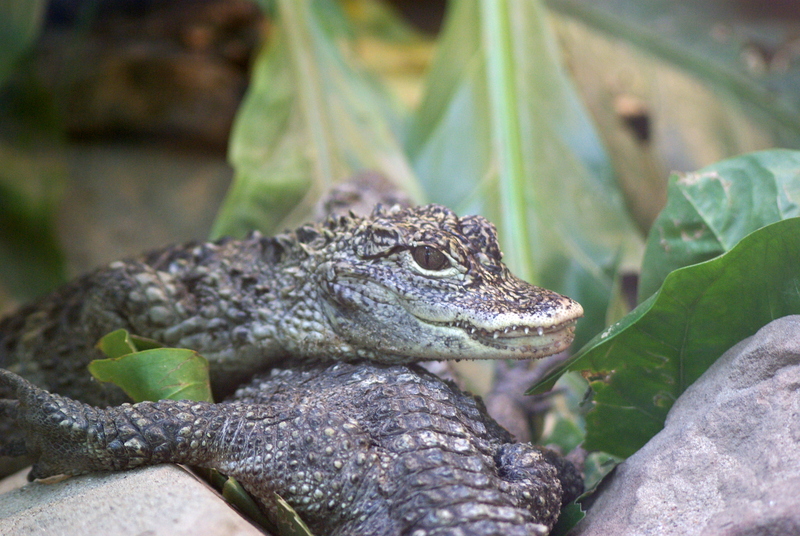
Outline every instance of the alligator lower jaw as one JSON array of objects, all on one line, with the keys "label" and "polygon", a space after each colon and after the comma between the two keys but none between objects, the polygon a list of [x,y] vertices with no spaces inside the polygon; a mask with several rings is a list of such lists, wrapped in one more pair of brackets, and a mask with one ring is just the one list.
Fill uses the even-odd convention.
[{"label": "alligator lower jaw", "polygon": [[538,358],[558,353],[567,349],[574,338],[574,323],[567,326],[563,326],[556,331],[545,332],[542,336],[532,337],[487,337],[476,338],[481,344],[495,349],[500,352],[511,353],[511,357],[520,359],[531,358]]},{"label": "alligator lower jaw", "polygon": [[498,350],[502,352],[510,352],[519,358],[542,357],[560,352],[567,349],[574,338],[575,321],[566,323],[547,328],[537,328],[535,335],[525,335],[511,330],[508,335],[504,332],[481,332],[471,333],[472,338],[481,344]]},{"label": "alligator lower jaw", "polygon": [[515,358],[520,359],[542,357],[560,352],[568,348],[574,338],[576,320],[571,320],[548,327],[512,326],[497,330],[489,330],[475,326],[467,322],[438,323],[437,325],[450,328],[459,329],[481,345],[498,351],[497,359]]},{"label": "alligator lower jaw", "polygon": [[470,334],[473,338],[480,339],[511,339],[527,337],[542,337],[547,334],[557,333],[574,326],[575,320],[570,321],[547,327],[537,326],[535,327],[520,325],[509,326],[502,329],[490,330],[474,326],[473,324],[464,321],[440,324],[450,327],[458,328]]}]

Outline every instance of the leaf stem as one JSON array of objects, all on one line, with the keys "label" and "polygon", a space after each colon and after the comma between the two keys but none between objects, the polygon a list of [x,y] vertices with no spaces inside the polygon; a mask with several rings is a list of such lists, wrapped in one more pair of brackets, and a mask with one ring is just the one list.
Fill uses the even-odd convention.
[{"label": "leaf stem", "polygon": [[499,181],[502,225],[500,230],[505,248],[515,251],[510,258],[512,271],[529,281],[536,279],[531,266],[530,242],[527,235],[528,226],[525,219],[526,203],[524,184],[524,168],[521,138],[514,58],[512,53],[513,37],[510,23],[508,0],[480,0],[482,34],[484,42],[487,84],[489,96],[492,136],[498,160],[497,164]]},{"label": "leaf stem", "polygon": [[301,103],[302,116],[306,124],[306,131],[310,133],[312,148],[315,157],[311,158],[316,177],[324,190],[329,188],[334,181],[333,141],[327,137],[326,133],[332,132],[325,109],[322,78],[316,63],[311,25],[314,15],[308,0],[278,0],[279,15],[282,19],[294,65],[296,81],[294,85],[297,89]]}]

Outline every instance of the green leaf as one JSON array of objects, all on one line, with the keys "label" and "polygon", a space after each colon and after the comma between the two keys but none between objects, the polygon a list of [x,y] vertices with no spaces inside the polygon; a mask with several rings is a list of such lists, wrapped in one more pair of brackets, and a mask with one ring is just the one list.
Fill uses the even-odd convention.
[{"label": "green leaf", "polygon": [[131,339],[127,330],[120,329],[105,335],[95,346],[110,358],[113,359],[119,358],[137,351],[135,344]]},{"label": "green leaf", "polygon": [[215,487],[221,489],[223,498],[237,508],[248,517],[264,529],[279,536],[313,536],[310,530],[294,509],[277,493],[272,494],[276,504],[276,508],[268,517],[263,514],[257,504],[237,480],[231,477],[226,477],[215,470],[208,470],[210,474],[206,476]]},{"label": "green leaf", "polygon": [[[280,495],[274,493],[276,507],[271,519],[263,514],[255,501],[235,478],[222,476],[216,470],[210,470],[213,474],[213,484],[221,488],[223,497],[228,502],[237,508],[250,519],[269,532],[281,536],[313,536],[310,530],[297,513]],[[220,485],[221,480],[225,481]]]},{"label": "green leaf", "polygon": [[389,117],[394,123],[393,130],[399,135],[404,131],[408,110],[415,108],[419,103],[424,81],[435,47],[435,40],[432,36],[425,34],[410,26],[391,4],[378,0],[345,0],[341,2],[351,22],[354,35],[354,48],[360,64],[380,82],[379,93],[385,88],[397,101],[394,105],[391,101],[386,104],[396,111],[395,118]]},{"label": "green leaf", "polygon": [[132,334],[128,335],[130,340],[133,344],[137,351],[141,351],[160,348],[164,348],[164,345],[159,342],[152,339],[147,338]]},{"label": "green leaf", "polygon": [[[111,382],[120,387],[135,401],[169,399],[213,402],[208,375],[208,361],[192,350],[163,348],[157,341],[129,334],[127,330],[119,329],[104,336],[96,345],[109,359],[92,361],[88,368],[95,378],[101,381]],[[200,470],[204,477],[222,491],[223,497],[259,525],[275,532],[281,536],[313,536],[294,510],[279,495],[277,522],[274,526],[261,512],[254,500],[234,478],[224,476],[214,469]]]},{"label": "green leaf", "polygon": [[3,0],[0,4],[0,87],[6,82],[14,70],[19,59],[34,43],[40,32],[47,4],[46,0]]},{"label": "green leaf", "polygon": [[278,494],[274,493],[276,507],[272,521],[263,514],[254,500],[234,478],[228,477],[222,486],[222,494],[225,499],[240,510],[248,517],[263,527],[279,536],[313,536],[311,531],[293,508]]},{"label": "green leaf", "polygon": [[310,530],[299,516],[289,504],[281,497],[276,492],[274,495],[276,502],[280,507],[277,511],[279,532],[280,536],[313,536]]},{"label": "green leaf", "polygon": [[119,329],[105,335],[95,346],[110,358],[118,358],[135,352],[159,348],[163,348],[164,345],[155,340],[131,334],[126,329]]},{"label": "green leaf", "polygon": [[702,2],[678,2],[667,0],[547,0],[548,6],[593,28],[606,32],[616,39],[627,42],[686,71],[709,84],[716,95],[732,97],[744,109],[767,118],[796,143],[800,136],[800,63],[791,60],[796,30],[793,21],[786,17],[744,17],[738,5],[725,0],[710,0]]},{"label": "green leaf", "polygon": [[511,269],[525,279],[567,294],[581,302],[588,314],[579,325],[578,340],[585,340],[603,328],[620,250],[627,256],[636,255],[642,242],[625,212],[606,154],[577,95],[562,66],[545,14],[538,1],[523,0],[489,1],[460,0],[451,3],[428,84],[428,92],[409,129],[406,145],[415,169],[432,200],[450,206],[460,214],[481,213],[497,225],[502,246]]},{"label": "green leaf", "polygon": [[557,522],[550,533],[551,536],[565,536],[580,520],[584,518],[586,514],[580,504],[572,502],[563,508],[560,514]]},{"label": "green leaf", "polygon": [[728,251],[749,233],[768,224],[787,218],[800,216],[800,151],[771,150],[736,157],[712,165],[693,173],[675,174],[671,177],[667,205],[655,221],[647,241],[639,289],[640,300],[653,294],[672,270],[710,259]]},{"label": "green leaf", "polygon": [[[1,0],[0,5],[0,90],[0,122],[3,126],[5,140],[0,143],[0,281],[11,296],[22,301],[27,301],[51,291],[65,281],[63,260],[55,230],[55,214],[61,191],[65,168],[49,146],[45,151],[31,149],[31,140],[41,138],[45,116],[49,119],[52,108],[49,98],[43,96],[39,87],[30,83],[29,53],[40,33],[47,5],[44,0]],[[18,83],[9,86],[8,82],[13,79]]]},{"label": "green leaf", "polygon": [[[249,518],[269,530],[274,530],[275,527],[261,511],[254,500],[234,478],[221,475],[216,471],[212,470],[214,474],[212,483],[221,488],[223,497],[228,502],[236,507]],[[280,531],[279,536],[285,536]],[[220,480],[225,480],[223,481],[220,487]]]},{"label": "green leaf", "polygon": [[624,460],[621,458],[600,451],[588,453],[583,464],[583,470],[585,477],[585,491],[583,495],[576,500],[581,503],[595,492],[606,476],[618,465]]},{"label": "green leaf", "polygon": [[549,398],[550,407],[545,415],[541,434],[536,440],[536,444],[547,445],[555,445],[563,452],[570,452],[583,442],[585,435],[584,409],[582,405],[588,390],[588,384],[583,377],[576,373],[569,373],[561,376]]},{"label": "green leaf", "polygon": [[126,329],[120,329],[107,334],[95,346],[110,358],[118,358],[133,353],[137,351],[135,344]]},{"label": "green leaf", "polygon": [[[797,260],[800,256],[800,218],[791,218],[764,227],[748,235],[729,251],[713,260],[679,269],[669,274],[660,289],[628,315],[589,342],[568,364],[568,370],[589,370],[595,372],[590,385],[595,392],[594,407],[586,417],[587,434],[584,446],[591,450],[601,450],[620,457],[628,457],[661,429],[667,413],[677,397],[728,349],[776,318],[800,312],[800,275],[797,269]],[[551,377],[536,387],[538,391]]]},{"label": "green leaf", "polygon": [[222,475],[217,470],[200,468],[199,471],[215,488],[220,490],[224,499],[239,510],[251,520],[271,534],[278,536],[313,536],[310,530],[294,509],[278,494],[274,493],[276,508],[268,517],[263,514],[255,501],[236,479]]},{"label": "green leaf", "polygon": [[257,58],[248,92],[237,116],[231,138],[229,158],[235,169],[235,179],[212,230],[212,237],[226,235],[241,236],[253,229],[273,233],[306,221],[319,197],[332,185],[362,170],[376,170],[420,201],[422,196],[410,167],[391,128],[390,109],[377,85],[347,61],[343,48],[352,38],[347,21],[334,1],[280,0],[276,2],[278,17],[269,47]]},{"label": "green leaf", "polygon": [[62,191],[63,168],[49,158],[0,143],[0,279],[15,297],[22,300],[30,300],[52,290],[66,281],[64,263],[55,230],[55,213]]},{"label": "green leaf", "polygon": [[[103,337],[96,347],[108,355],[110,359],[94,360],[89,365],[89,371],[98,381],[111,382],[123,389],[134,401],[170,399],[177,400],[213,401],[210,386],[207,360],[193,350],[169,348],[153,348],[155,341],[129,335],[126,330],[117,330]],[[152,349],[139,351],[143,347]]]}]

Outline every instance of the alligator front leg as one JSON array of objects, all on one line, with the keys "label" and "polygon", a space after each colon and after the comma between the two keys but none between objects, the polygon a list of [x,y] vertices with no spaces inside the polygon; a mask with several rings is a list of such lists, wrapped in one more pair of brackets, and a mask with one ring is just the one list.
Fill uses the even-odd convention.
[{"label": "alligator front leg", "polygon": [[8,441],[5,436],[0,439],[0,455],[14,456],[31,455],[36,461],[29,475],[30,480],[62,474],[75,475],[98,471],[116,471],[165,462],[179,462],[194,463],[198,460],[198,449],[191,449],[194,434],[206,431],[197,426],[212,408],[211,404],[171,401],[152,403],[148,402],[102,409],[44,391],[11,372],[0,369],[0,385],[17,398],[0,400],[0,407],[5,418],[14,420],[25,433],[25,438]]}]

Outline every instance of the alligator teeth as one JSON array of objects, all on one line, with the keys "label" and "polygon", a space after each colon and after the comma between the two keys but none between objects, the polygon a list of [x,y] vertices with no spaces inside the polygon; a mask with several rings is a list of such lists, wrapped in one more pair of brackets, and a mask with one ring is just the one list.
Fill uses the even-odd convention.
[{"label": "alligator teeth", "polygon": [[445,325],[461,329],[470,334],[482,337],[491,337],[492,339],[505,338],[515,338],[525,336],[529,336],[532,332],[539,335],[539,337],[543,337],[546,331],[551,331],[541,326],[537,327],[515,325],[509,326],[495,330],[489,330],[474,326],[469,321],[458,320],[450,323],[442,323]]}]

